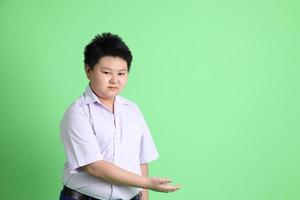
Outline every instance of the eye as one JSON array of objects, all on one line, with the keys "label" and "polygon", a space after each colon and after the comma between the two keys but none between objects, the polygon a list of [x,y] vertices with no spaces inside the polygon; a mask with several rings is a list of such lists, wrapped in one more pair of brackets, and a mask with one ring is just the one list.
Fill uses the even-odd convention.
[{"label": "eye", "polygon": [[120,76],[122,76],[126,75],[126,73],[119,73]]},{"label": "eye", "polygon": [[109,72],[105,71],[101,72],[107,75],[112,74]]}]

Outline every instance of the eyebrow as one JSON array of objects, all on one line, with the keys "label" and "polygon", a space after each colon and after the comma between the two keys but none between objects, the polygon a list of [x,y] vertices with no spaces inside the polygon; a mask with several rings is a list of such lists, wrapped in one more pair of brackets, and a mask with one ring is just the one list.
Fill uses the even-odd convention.
[{"label": "eyebrow", "polygon": [[[102,69],[107,70],[114,71],[110,68],[106,67],[102,67]],[[127,71],[127,69],[120,69],[122,70],[118,70],[121,71]]]}]

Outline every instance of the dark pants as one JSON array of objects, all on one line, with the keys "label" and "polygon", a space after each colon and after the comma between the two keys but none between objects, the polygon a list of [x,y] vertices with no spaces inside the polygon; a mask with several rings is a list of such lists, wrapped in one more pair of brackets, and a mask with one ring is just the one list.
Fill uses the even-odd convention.
[{"label": "dark pants", "polygon": [[[61,191],[59,200],[75,200],[73,198],[68,196],[63,193],[63,191]],[[134,197],[130,200],[140,200],[140,196],[138,195]],[[90,199],[92,199],[91,196]]]},{"label": "dark pants", "polygon": [[63,191],[61,191],[59,200],[74,200],[74,199],[70,197],[63,194]]}]

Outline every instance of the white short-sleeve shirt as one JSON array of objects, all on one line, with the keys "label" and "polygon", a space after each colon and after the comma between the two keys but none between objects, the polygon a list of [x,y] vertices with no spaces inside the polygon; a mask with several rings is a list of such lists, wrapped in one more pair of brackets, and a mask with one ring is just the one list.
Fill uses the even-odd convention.
[{"label": "white short-sleeve shirt", "polygon": [[108,183],[101,179],[90,175],[83,171],[81,167],[99,160],[105,160],[133,173],[141,175],[141,171],[140,164],[148,163],[158,158],[158,153],[147,124],[140,110],[136,104],[120,96],[116,96],[114,104],[114,114],[100,102],[88,85],[83,95],[76,100],[73,104],[71,104],[65,113],[60,125],[60,134],[67,159],[64,166],[64,170],[62,180],[64,185],[72,189],[93,197],[103,199],[122,199],[126,200],[130,199],[143,189],[132,187],[115,185]]}]

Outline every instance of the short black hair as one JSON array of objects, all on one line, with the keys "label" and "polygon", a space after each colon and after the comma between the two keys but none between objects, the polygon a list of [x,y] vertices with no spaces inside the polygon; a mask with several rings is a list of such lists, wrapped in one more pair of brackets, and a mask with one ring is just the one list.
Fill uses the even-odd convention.
[{"label": "short black hair", "polygon": [[118,35],[107,32],[100,34],[99,36],[99,34],[95,36],[89,44],[85,47],[84,54],[84,64],[89,66],[92,70],[94,67],[102,57],[107,56],[119,57],[125,60],[127,63],[128,72],[129,72],[132,59],[132,55],[130,50],[123,40]]}]

